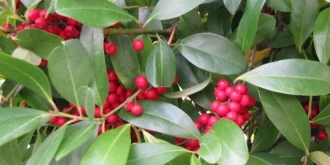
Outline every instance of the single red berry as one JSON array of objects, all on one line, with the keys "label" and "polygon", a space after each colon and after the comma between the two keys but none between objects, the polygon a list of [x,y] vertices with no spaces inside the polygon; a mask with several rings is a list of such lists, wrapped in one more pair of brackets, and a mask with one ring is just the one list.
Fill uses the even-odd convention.
[{"label": "single red berry", "polygon": [[156,87],[157,94],[160,95],[164,93],[166,91],[166,87]]},{"label": "single red berry", "polygon": [[156,89],[153,88],[149,90],[150,91],[145,92],[145,95],[148,100],[158,100],[158,94],[156,90]]},{"label": "single red berry", "polygon": [[235,122],[236,123],[238,118],[238,114],[234,111],[229,111],[226,116],[226,118]]},{"label": "single red berry", "polygon": [[133,49],[137,51],[141,51],[144,47],[144,42],[142,40],[138,39],[137,39],[133,41]]},{"label": "single red berry", "polygon": [[216,111],[215,111],[218,115],[222,117],[227,115],[227,114],[229,111],[229,109],[227,105],[225,104],[220,104]]},{"label": "single red berry", "polygon": [[148,87],[148,81],[146,77],[142,75],[141,75],[137,77],[136,77],[135,81],[135,85],[138,87],[136,88],[145,89]]},{"label": "single red berry", "polygon": [[138,94],[137,99],[140,100],[146,100],[147,99],[145,95],[145,90],[144,90]]},{"label": "single red berry", "polygon": [[242,97],[241,93],[240,93],[235,90],[231,92],[230,97],[231,101],[236,102],[240,103],[239,102],[241,101]]},{"label": "single red berry", "polygon": [[47,60],[43,59],[41,59],[41,61],[39,65],[40,67],[44,67],[47,66],[48,62]]},{"label": "single red berry", "polygon": [[95,107],[94,112],[94,116],[97,118],[101,118],[101,114],[100,109],[99,107]]},{"label": "single red berry", "polygon": [[222,79],[218,81],[217,86],[220,90],[225,90],[228,86],[229,88],[230,84],[229,81],[225,79]]},{"label": "single red berry", "polygon": [[113,114],[109,116],[106,118],[107,123],[110,124],[117,124],[115,123],[119,122],[119,117],[115,114]]},{"label": "single red berry", "polygon": [[203,126],[200,122],[196,121],[194,122],[196,127],[200,132],[202,130]]},{"label": "single red berry", "polygon": [[248,107],[254,107],[256,103],[256,100],[252,97],[250,97],[250,99]]},{"label": "single red berry", "polygon": [[179,137],[175,137],[175,144],[177,145],[184,142],[186,140],[183,138]]},{"label": "single red berry", "polygon": [[109,42],[105,42],[104,45],[104,49],[107,54],[111,55],[115,55],[117,51],[117,45],[115,43]]},{"label": "single red berry", "polygon": [[44,17],[40,17],[35,20],[35,24],[41,29],[45,29],[47,26],[47,21]]},{"label": "single red berry", "polygon": [[235,86],[235,90],[243,95],[246,94],[248,94],[248,90],[246,86],[243,84],[238,84]]},{"label": "single red berry", "polygon": [[132,111],[130,111],[132,115],[136,116],[140,116],[143,112],[143,107],[139,104],[136,103],[132,105],[131,110]]},{"label": "single red berry", "polygon": [[207,113],[204,113],[200,114],[200,115],[198,119],[198,122],[204,125],[207,125],[208,124],[209,118],[210,117]]},{"label": "single red berry", "polygon": [[213,126],[219,119],[219,118],[215,116],[210,116],[208,122],[208,124],[206,125]]},{"label": "single red berry", "polygon": [[108,75],[109,82],[110,81],[118,81],[118,77],[116,73],[117,72],[111,71],[109,71],[107,75]]},{"label": "single red berry", "polygon": [[77,30],[74,26],[70,25],[66,25],[68,26],[65,26],[64,31],[66,35],[70,38],[74,38],[76,36],[76,32]]},{"label": "single red berry", "polygon": [[40,10],[39,15],[39,17],[44,17],[45,19],[48,12],[47,10]]},{"label": "single red berry", "polygon": [[212,101],[210,105],[210,109],[214,112],[217,111],[218,108],[221,103],[221,102],[214,100],[216,101]]},{"label": "single red berry", "polygon": [[222,102],[226,102],[228,100],[228,96],[226,95],[225,91],[221,90],[217,90],[217,92],[215,94],[216,98],[220,101]]},{"label": "single red berry", "polygon": [[192,149],[198,148],[199,146],[199,141],[196,139],[189,139],[186,144],[186,146],[188,146]]},{"label": "single red berry", "polygon": [[210,132],[212,127],[213,126],[207,125],[204,130],[205,135],[206,134]]},{"label": "single red berry", "polygon": [[114,93],[110,93],[107,98],[107,99],[110,104],[114,104],[118,103],[118,95]]},{"label": "single red berry", "polygon": [[240,115],[238,115],[236,122],[236,123],[238,126],[242,126],[245,122],[244,118]]},{"label": "single red berry", "polygon": [[113,82],[109,82],[109,92],[112,93],[116,92],[116,91],[118,87],[117,83]]},{"label": "single red berry", "polygon": [[35,8],[31,10],[30,10],[27,16],[29,21],[34,22],[39,18],[40,14],[40,10],[36,8]]},{"label": "single red berry", "polygon": [[230,102],[229,104],[228,102],[228,107],[230,111],[233,111],[237,113],[241,110],[241,107],[239,103],[235,102]]},{"label": "single red berry", "polygon": [[64,40],[68,40],[69,39],[69,35],[68,37],[64,31],[59,31],[58,33],[60,37]]},{"label": "single red berry", "polygon": [[132,102],[128,102],[130,103],[127,103],[124,107],[125,110],[130,111],[131,111],[132,106],[136,103]]},{"label": "single red berry", "polygon": [[248,107],[250,103],[250,96],[245,94],[243,95],[242,96],[240,103],[242,107]]},{"label": "single red berry", "polygon": [[66,122],[67,121],[66,118],[62,117],[58,117],[57,122],[56,120],[56,125],[59,127],[63,126]]},{"label": "single red berry", "polygon": [[7,34],[9,34],[12,28],[13,28],[11,24],[6,23],[2,25],[2,33]]},{"label": "single red berry", "polygon": [[250,118],[250,114],[251,113],[247,112],[246,113],[242,115],[243,119],[246,121],[248,121]]},{"label": "single red berry", "polygon": [[129,90],[127,91],[126,92],[126,98],[127,98],[131,97],[134,93],[134,91]]},{"label": "single red berry", "polygon": [[235,91],[236,90],[232,87],[227,87],[225,90],[226,95],[229,97],[230,97],[231,93]]},{"label": "single red berry", "polygon": [[327,137],[328,136],[326,132],[324,131],[320,131],[319,133],[318,131],[317,138],[320,140],[325,140]]},{"label": "single red berry", "polygon": [[47,32],[54,34],[58,34],[58,33],[60,30],[59,26],[57,25],[49,25],[46,29]]},{"label": "single red berry", "polygon": [[57,122],[58,118],[59,117],[56,116],[52,117],[49,121],[49,123],[54,124]]},{"label": "single red berry", "polygon": [[[120,96],[125,96],[126,94],[126,89],[122,86],[118,86],[116,90],[116,94]],[[125,97],[124,97],[125,99],[127,98]]]}]

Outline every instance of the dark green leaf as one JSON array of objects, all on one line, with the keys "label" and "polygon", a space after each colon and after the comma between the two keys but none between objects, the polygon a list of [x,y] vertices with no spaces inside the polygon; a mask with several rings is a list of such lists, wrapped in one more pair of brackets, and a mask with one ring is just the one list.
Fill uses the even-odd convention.
[{"label": "dark green leaf", "polygon": [[143,50],[142,50],[138,52],[138,56],[140,67],[142,72],[145,72],[146,70],[146,66],[147,60],[154,47],[151,39],[149,35],[141,35],[143,36],[139,36],[136,38],[143,40],[144,44],[144,46]]},{"label": "dark green leaf", "polygon": [[179,155],[184,153],[188,151],[183,148],[170,144],[166,144],[146,143],[140,143],[136,144],[133,144],[131,147],[130,153],[128,158],[127,165],[162,165],[168,162],[173,159]]},{"label": "dark green leaf", "polygon": [[318,8],[318,4],[313,1],[307,0],[296,0],[292,1],[292,10],[290,16],[290,29],[293,35],[294,39],[296,45],[299,49],[300,50],[306,40],[310,35],[313,31],[315,22],[317,18],[319,9]]},{"label": "dark green leaf", "polygon": [[189,153],[186,153],[182,154],[176,157],[164,165],[181,165],[186,164],[184,165],[188,164],[187,165],[191,162],[190,161],[192,155]]},{"label": "dark green leaf", "polygon": [[302,56],[298,51],[295,46],[288,46],[290,47],[286,47],[282,49],[281,50],[276,56],[275,55],[274,61],[276,61],[288,59],[301,59]]},{"label": "dark green leaf", "polygon": [[104,35],[103,29],[89,27],[87,26],[83,26],[80,37],[80,39],[82,43],[93,60],[94,74],[94,80],[93,78],[92,88],[95,99],[96,104],[100,106],[103,106],[108,94],[108,79],[105,69],[106,71],[106,66],[105,62],[103,45],[104,37],[103,39]]},{"label": "dark green leaf", "polygon": [[28,161],[27,161],[26,165],[45,165],[50,163],[56,152],[64,136],[67,126],[67,124],[50,134],[50,136],[46,138],[46,139],[37,149],[32,155]]},{"label": "dark green leaf", "polygon": [[188,12],[196,7],[201,4],[204,0],[196,0],[192,1],[188,0],[160,0],[156,5],[153,10],[148,19],[147,22],[149,22],[154,19],[159,20],[165,20],[177,17],[182,15]]},{"label": "dark green leaf", "polygon": [[[21,165],[22,161],[22,156],[19,145],[17,141],[17,139],[15,139],[5,144],[0,147],[0,155],[2,155],[5,160],[6,163],[10,165]],[[27,148],[23,149],[26,150],[26,149]]]},{"label": "dark green leaf", "polygon": [[259,17],[260,16],[260,12],[265,2],[265,0],[250,0],[246,2],[246,4],[245,11],[237,29],[237,43],[241,49],[244,53],[248,52],[253,44],[256,35]]},{"label": "dark green leaf", "polygon": [[303,151],[308,151],[309,147],[310,135],[311,129],[310,131],[309,121],[307,116],[301,104],[295,96],[286,95],[272,92],[263,89],[259,89],[259,93],[264,110],[269,118],[275,126],[283,135],[287,140],[300,149],[305,150]]},{"label": "dark green leaf", "polygon": [[312,121],[312,123],[320,124],[328,126],[330,126],[330,104],[328,104]]},{"label": "dark green leaf", "polygon": [[114,69],[117,74],[118,77],[123,84],[127,89],[134,89],[135,87],[134,81],[137,76],[140,75],[140,68],[138,59],[136,51],[132,49],[132,42],[129,36],[123,35],[117,35],[112,37],[112,42],[113,42],[117,45],[118,49],[117,53],[111,57],[112,64]]},{"label": "dark green leaf", "polygon": [[212,164],[216,163],[219,160],[222,153],[222,143],[220,143],[218,138],[216,135],[212,134],[204,134],[200,139],[200,148],[198,151],[198,155],[206,161]]},{"label": "dark green leaf", "polygon": [[274,144],[279,138],[281,134],[280,133],[273,124],[272,122],[267,122],[269,123],[263,124],[261,125],[254,136],[253,145],[252,143],[251,151],[249,152],[253,153],[266,150]]},{"label": "dark green leaf", "polygon": [[231,74],[235,74],[243,71],[246,66],[246,62],[242,54],[238,48],[231,42],[225,38],[214,34],[208,33],[199,33],[201,34],[196,34],[188,37],[182,40],[179,44],[179,50],[186,59],[193,64],[200,68],[208,71],[226,75]]},{"label": "dark green leaf", "polygon": [[51,110],[53,109],[49,102],[39,94],[34,92],[29,89],[25,88],[23,88],[19,93],[22,98],[26,101],[26,103],[33,108],[43,110]]},{"label": "dark green leaf", "polygon": [[177,28],[176,35],[178,38],[182,38],[198,33],[202,31],[202,20],[197,9],[194,9],[178,18],[180,19],[179,20]]},{"label": "dark green leaf", "polygon": [[200,117],[198,116],[200,116],[198,111],[191,101],[185,100],[180,104],[180,107],[191,119],[195,121],[196,120]]},{"label": "dark green leaf", "polygon": [[286,165],[294,165],[301,164],[301,158],[305,155],[304,151],[301,150],[297,148],[287,141],[284,141],[272,149],[271,153],[277,155],[284,161],[288,164]]},{"label": "dark green leaf", "polygon": [[266,0],[266,4],[270,7],[276,10],[283,12],[290,12],[291,10],[291,0]]},{"label": "dark green leaf", "polygon": [[95,118],[94,117],[94,112],[95,108],[94,99],[95,101],[93,90],[91,88],[84,86],[85,87],[81,87],[78,91],[78,95],[79,101],[83,107],[84,107],[88,117],[91,119]]},{"label": "dark green leaf", "polygon": [[96,138],[84,154],[81,160],[80,165],[89,165],[93,164],[104,165],[114,164],[119,165],[125,165],[127,160],[130,149],[130,142],[131,144],[130,135],[130,125],[126,124],[128,125],[125,125],[109,131],[107,131]]},{"label": "dark green leaf", "polygon": [[48,59],[51,54],[52,51],[57,47],[62,45],[61,41],[64,41],[59,36],[52,34],[40,29],[36,29],[32,28],[33,29],[28,29],[20,31],[17,34],[13,39],[20,47],[30,50],[36,54],[37,55],[45,59]]},{"label": "dark green leaf", "polygon": [[198,158],[194,155],[191,156],[190,165],[202,165],[202,164]]},{"label": "dark green leaf", "polygon": [[35,128],[38,124],[42,124],[47,122],[47,116],[45,112],[32,109],[24,108],[1,108],[0,113],[0,134],[2,135],[0,138],[0,146],[16,138],[29,132]]},{"label": "dark green leaf", "polygon": [[286,163],[281,160],[278,156],[272,154],[266,153],[258,153],[250,155],[249,160],[246,165],[286,165]]},{"label": "dark green leaf", "polygon": [[75,105],[80,106],[78,92],[79,89],[84,86],[88,86],[88,85],[93,74],[92,64],[87,52],[79,40],[70,40],[66,42],[65,46],[62,46],[55,49],[49,59],[48,64],[48,73],[53,85],[60,94],[62,96],[70,102],[74,103]]},{"label": "dark green leaf", "polygon": [[242,0],[223,0],[224,5],[227,9],[232,15],[235,15],[236,11],[237,11]]},{"label": "dark green leaf", "polygon": [[330,58],[330,13],[330,8],[323,10],[318,16],[316,21],[315,24],[313,35],[313,39],[316,53],[320,62],[327,64]]},{"label": "dark green leaf", "polygon": [[120,117],[132,124],[142,128],[155,131],[169,135],[186,138],[199,138],[200,134],[195,125],[188,115],[184,113],[181,109],[171,104],[163,102],[155,101],[142,101],[138,103],[143,106],[143,114],[137,117],[132,115],[126,111],[122,111],[119,113]]},{"label": "dark green leaf", "polygon": [[21,0],[21,1],[24,5],[26,8],[30,8],[36,5],[43,0]]},{"label": "dark green leaf", "polygon": [[21,60],[17,59],[0,52],[0,74],[1,74],[7,78],[8,78],[21,84],[35,92],[38,93],[47,99],[47,101],[51,103],[52,102],[52,98],[50,83],[47,77],[42,70],[33,65]]},{"label": "dark green leaf", "polygon": [[[240,80],[248,82],[254,85],[271,91],[288,94],[297,95],[321,95],[330,93],[330,69],[327,65],[317,62],[308,60],[294,59],[289,59],[287,60],[283,60],[266,64],[261,66],[238,77],[236,80]],[[317,70],[319,74],[315,74],[315,70]]]},{"label": "dark green leaf", "polygon": [[283,30],[285,31],[279,32],[270,40],[269,46],[272,48],[281,48],[293,45],[294,43],[294,41],[292,33],[288,30]]},{"label": "dark green leaf", "polygon": [[29,144],[30,145],[33,134],[34,136],[34,131],[31,131],[31,132],[23,136],[21,137],[23,138],[18,138],[18,142],[20,150],[21,155],[24,156],[26,155],[28,148]]},{"label": "dark green leaf", "polygon": [[122,9],[114,4],[108,1],[102,0],[92,0],[94,1],[87,0],[69,0],[71,1],[63,0],[57,0],[55,7],[56,12],[64,16],[71,17],[81,22],[86,25],[94,27],[104,28],[112,25],[118,22],[125,23],[135,20],[135,18],[126,11]]},{"label": "dark green leaf", "polygon": [[321,110],[321,111],[327,106],[330,104],[330,96],[328,95],[321,95],[319,101],[319,110]]},{"label": "dark green leaf", "polygon": [[70,135],[65,138],[60,145],[55,155],[56,160],[59,160],[77,148],[82,145],[94,134],[97,127],[97,124],[95,123],[86,121],[85,123],[87,123],[85,127],[80,128],[70,133]]},{"label": "dark green leaf", "polygon": [[2,36],[0,36],[0,51],[1,51],[7,54],[11,54],[14,51],[16,47],[14,43],[9,39]]},{"label": "dark green leaf", "polygon": [[161,39],[159,39],[159,42],[154,48],[150,54],[147,60],[146,67],[146,76],[150,84],[155,87],[159,86],[163,86],[170,87],[173,83],[176,73],[176,60],[175,55],[171,47],[167,45],[168,44]]},{"label": "dark green leaf", "polygon": [[330,160],[330,156],[324,153],[324,152],[319,151],[315,151],[311,153],[310,152],[310,156],[309,158],[318,165],[325,165],[329,164]]},{"label": "dark green leaf", "polygon": [[273,32],[275,30],[276,20],[274,17],[267,14],[260,14],[260,16],[258,22],[256,35],[254,40],[254,44],[252,45],[255,45],[261,42],[269,37]]},{"label": "dark green leaf", "polygon": [[208,12],[207,23],[207,31],[220,35],[225,37],[231,29],[231,22],[233,17],[228,10],[223,7],[215,10],[212,10]]},{"label": "dark green leaf", "polygon": [[248,161],[249,155],[247,146],[245,142],[244,134],[241,129],[240,127],[239,127],[233,122],[229,120],[225,119],[220,119],[220,120],[216,122],[213,126],[211,130],[211,134],[215,135],[218,139],[218,143],[221,143],[222,147],[221,157],[220,158],[217,163],[225,165],[229,164],[233,164],[237,165],[244,164]]}]

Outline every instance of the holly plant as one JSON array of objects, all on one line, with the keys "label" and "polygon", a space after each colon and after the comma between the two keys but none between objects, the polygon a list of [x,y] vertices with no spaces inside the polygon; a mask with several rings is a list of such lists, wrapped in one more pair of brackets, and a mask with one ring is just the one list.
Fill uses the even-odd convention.
[{"label": "holly plant", "polygon": [[274,165],[330,165],[330,139],[327,134],[330,130],[330,2],[326,0],[0,0],[0,165]]}]

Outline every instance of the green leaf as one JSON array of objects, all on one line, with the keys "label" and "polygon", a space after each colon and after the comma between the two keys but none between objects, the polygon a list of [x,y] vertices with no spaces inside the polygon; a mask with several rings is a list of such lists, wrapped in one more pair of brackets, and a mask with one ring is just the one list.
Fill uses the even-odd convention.
[{"label": "green leaf", "polygon": [[275,30],[276,20],[274,17],[267,14],[265,14],[261,13],[259,18],[257,28],[257,30],[253,45],[255,45],[261,42],[269,37],[273,32]]},{"label": "green leaf", "polygon": [[137,117],[132,115],[126,111],[121,111],[119,114],[120,117],[132,124],[141,128],[156,131],[161,133],[178,137],[189,138],[193,138],[195,139],[200,137],[200,134],[195,125],[188,115],[184,113],[181,109],[171,104],[163,102],[157,101],[142,101],[138,103],[143,106],[143,114]]},{"label": "green leaf", "polygon": [[[22,156],[19,145],[17,141],[17,139],[15,139],[5,144],[0,147],[0,155],[2,155],[6,163],[10,165],[21,165],[22,161]],[[25,149],[26,151],[26,148]]]},{"label": "green leaf", "polygon": [[188,151],[183,148],[173,145],[168,143],[169,144],[143,143],[138,143],[136,144],[132,144],[127,163],[126,165],[162,165],[168,162],[173,159],[179,155],[184,153]]},{"label": "green leaf", "polygon": [[310,35],[313,31],[314,25],[318,15],[319,10],[318,8],[318,4],[313,1],[307,0],[296,0],[292,1],[292,10],[290,14],[290,24],[289,26],[292,33],[293,34],[295,43],[299,50],[301,50],[301,48],[306,40]]},{"label": "green leaf", "polygon": [[64,16],[71,17],[79,21],[85,25],[93,27],[104,28],[112,25],[118,22],[124,23],[125,24],[136,19],[126,11],[122,9],[114,4],[108,1],[104,0],[92,0],[94,1],[86,0],[69,0],[71,1],[63,0],[57,0],[55,7],[56,12]]},{"label": "green leaf", "polygon": [[147,23],[154,19],[159,20],[165,20],[173,18],[178,17],[188,12],[196,7],[201,4],[205,0],[196,0],[192,1],[188,0],[160,0],[156,5],[154,8],[147,21]]},{"label": "green leaf", "polygon": [[305,155],[304,151],[301,150],[297,148],[287,141],[283,141],[285,142],[282,142],[275,147],[274,147],[270,153],[277,155],[284,161],[288,164],[286,165],[294,165],[301,164],[301,158]]},{"label": "green leaf", "polygon": [[288,30],[283,30],[285,31],[279,32],[270,40],[269,47],[272,48],[281,48],[293,45],[294,43],[294,41],[292,33]]},{"label": "green leaf", "polygon": [[223,0],[224,5],[227,9],[232,15],[236,15],[235,14],[237,11],[239,7],[239,4],[240,6],[242,0]]},{"label": "green leaf", "polygon": [[26,62],[12,57],[0,52],[0,74],[1,74],[7,78],[8,78],[21,84],[35,92],[40,94],[47,99],[47,101],[51,103],[52,101],[52,97],[50,83],[47,77],[42,70],[35,66]]},{"label": "green leaf", "polygon": [[66,42],[65,46],[62,46],[55,49],[49,59],[48,64],[48,70],[49,76],[53,84],[57,91],[62,96],[70,102],[73,103],[79,107],[80,105],[79,100],[78,91],[80,87],[87,86],[90,82],[90,78],[92,77],[93,73],[92,65],[91,60],[82,44],[81,44],[79,40],[70,40]]},{"label": "green leaf", "polygon": [[49,102],[39,94],[32,91],[32,90],[25,88],[23,88],[19,93],[20,95],[28,104],[30,106],[33,108],[43,110],[52,110],[53,108]]},{"label": "green leaf", "polygon": [[254,136],[253,145],[252,143],[251,151],[249,152],[253,153],[266,150],[270,147],[275,143],[276,143],[279,138],[281,134],[280,133],[273,124],[272,122],[267,122],[269,123],[262,124]]},{"label": "green leaf", "polygon": [[278,53],[274,59],[274,61],[284,60],[289,59],[301,59],[302,56],[301,53],[299,53],[295,46],[290,46],[288,47],[282,48],[280,52]]},{"label": "green leaf", "polygon": [[59,160],[68,154],[82,145],[87,141],[89,140],[91,136],[95,133],[97,126],[97,124],[92,122],[86,121],[85,122],[86,124],[87,125],[74,131],[70,133],[70,135],[65,138],[60,145],[55,155],[55,159],[58,160]]},{"label": "green leaf", "polygon": [[183,153],[185,154],[181,154],[173,159],[164,165],[181,165],[186,164],[184,165],[188,164],[187,165],[191,162],[190,161],[192,155],[189,153]]},{"label": "green leaf", "polygon": [[179,50],[186,59],[193,64],[200,68],[208,71],[227,75],[239,73],[243,71],[246,67],[246,62],[240,50],[230,41],[223,37],[214,34],[208,33],[199,33],[201,34],[196,34],[188,37],[180,41],[179,46]]},{"label": "green leaf", "polygon": [[330,160],[330,159],[329,155],[328,155],[323,152],[319,151],[315,151],[311,153],[310,152],[310,156],[309,158],[318,165],[325,165],[329,164]]},{"label": "green leaf", "polygon": [[67,124],[64,125],[57,130],[55,132],[51,133],[49,137],[47,137],[45,141],[40,145],[27,162],[26,165],[45,165],[50,163],[56,152],[64,136],[67,126]]},{"label": "green leaf", "polygon": [[106,71],[106,67],[104,53],[103,45],[104,37],[104,30],[99,28],[94,28],[86,26],[83,26],[83,27],[81,31],[80,40],[93,60],[94,73],[94,77],[92,85],[92,88],[95,99],[96,104],[100,106],[103,106],[108,94],[108,87],[109,89],[108,83],[108,79]]},{"label": "green leaf", "polygon": [[291,10],[291,0],[266,0],[266,4],[270,7],[276,10],[283,12],[290,12]]},{"label": "green leaf", "polygon": [[166,93],[163,95],[169,98],[180,98],[193,94],[202,90],[210,83],[212,79],[212,75],[210,74],[208,79],[207,79],[203,82],[195,86],[187,88],[188,89],[184,89],[181,91],[174,92],[168,93]]},{"label": "green leaf", "polygon": [[23,136],[21,137],[23,138],[18,138],[18,142],[20,150],[21,155],[24,157],[25,157],[25,156],[28,151],[28,146],[30,145],[32,138],[34,134],[34,131],[31,131],[31,132]]},{"label": "green leaf", "polygon": [[328,126],[330,126],[330,104],[329,104],[323,109],[322,110],[311,122],[313,123],[320,124]]},{"label": "green leaf", "polygon": [[287,140],[300,149],[305,150],[303,151],[308,151],[309,147],[310,135],[311,129],[310,131],[309,121],[307,116],[301,104],[295,96],[286,95],[272,92],[263,89],[259,89],[259,93],[264,110],[269,118],[275,126],[283,135]]},{"label": "green leaf", "polygon": [[52,34],[40,29],[30,28],[32,29],[28,29],[20,31],[17,34],[13,39],[20,47],[30,50],[42,58],[47,59],[48,59],[51,54],[52,51],[57,47],[62,45],[62,43],[63,39],[56,35]]},{"label": "green leaf", "polygon": [[321,111],[327,106],[330,104],[330,96],[328,95],[321,95],[319,99],[319,108]]},{"label": "green leaf", "polygon": [[245,11],[237,29],[237,39],[236,41],[239,46],[241,50],[241,51],[245,53],[249,51],[254,42],[257,30],[258,22],[260,14],[260,12],[263,6],[264,6],[265,0],[250,0],[246,2],[246,4]]},{"label": "green leaf", "polygon": [[213,126],[211,130],[211,134],[215,135],[218,139],[218,143],[221,143],[222,147],[221,157],[220,158],[217,163],[225,165],[228,164],[242,165],[246,163],[248,161],[249,155],[247,146],[245,142],[244,134],[241,129],[240,127],[239,127],[233,122],[229,120],[225,119],[219,119]]},{"label": "green leaf", "polygon": [[330,13],[330,8],[323,10],[318,16],[316,20],[313,35],[313,39],[316,53],[320,62],[327,64],[330,58]]},{"label": "green leaf", "polygon": [[281,160],[278,156],[272,154],[266,153],[258,153],[250,155],[249,160],[246,165],[277,165],[286,165],[286,163]]},{"label": "green leaf", "polygon": [[131,141],[130,136],[130,126],[129,124],[107,131],[96,138],[84,154],[81,160],[80,165],[89,165],[93,164],[104,165],[114,164],[119,165],[125,165],[127,160],[130,149],[130,145]]},{"label": "green leaf", "polygon": [[202,165],[202,164],[198,158],[194,155],[191,156],[190,165]]},{"label": "green leaf", "polygon": [[145,142],[150,143],[168,143],[167,141],[160,139],[157,138],[153,136],[149,133],[146,131],[142,129],[142,131]]},{"label": "green leaf", "polygon": [[231,29],[231,24],[233,17],[229,11],[223,7],[221,8],[217,8],[216,10],[212,10],[208,11],[208,15],[206,25],[207,23],[207,31],[213,33],[226,37]]},{"label": "green leaf", "polygon": [[30,8],[36,5],[40,2],[42,1],[40,0],[21,0],[21,1],[24,5],[26,8]]},{"label": "green leaf", "polygon": [[23,60],[32,64],[36,66],[38,66],[41,62],[41,58],[31,51],[20,47],[18,47],[13,51],[12,56],[12,57],[16,57],[15,58]]},{"label": "green leaf", "polygon": [[78,95],[79,101],[84,108],[85,108],[87,115],[90,119],[93,119],[94,117],[94,112],[95,108],[94,99],[95,101],[93,90],[91,88],[84,86],[85,87],[81,87],[78,91]]},{"label": "green leaf", "polygon": [[139,36],[136,38],[143,40],[144,44],[144,46],[143,50],[142,50],[138,52],[138,58],[140,67],[142,72],[145,72],[146,70],[146,66],[147,60],[154,47],[151,39],[149,35],[141,35],[143,36]]},{"label": "green leaf", "polygon": [[112,56],[111,57],[111,61],[115,72],[116,72],[119,79],[127,89],[132,89],[136,88],[134,82],[136,77],[141,74],[139,63],[136,51],[132,49],[132,42],[128,35],[117,35],[112,37],[112,42],[113,42],[117,45],[118,49],[116,54]]},{"label": "green leaf", "polygon": [[45,112],[32,109],[24,108],[1,108],[0,113],[0,134],[2,135],[0,138],[0,146],[16,138],[29,132],[35,128],[38,124],[42,124],[47,122],[48,117],[47,117]]},{"label": "green leaf", "polygon": [[155,87],[159,86],[163,86],[170,87],[173,83],[176,73],[176,60],[175,55],[171,47],[167,45],[168,44],[161,39],[159,39],[159,42],[154,48],[150,54],[147,60],[146,67],[146,76],[150,84]]},{"label": "green leaf", "polygon": [[198,155],[206,161],[212,164],[216,163],[219,160],[222,153],[222,143],[220,143],[218,138],[216,135],[208,133],[210,134],[208,134],[203,135],[200,139],[200,148],[198,151]]},{"label": "green leaf", "polygon": [[7,54],[11,54],[15,49],[16,47],[14,43],[9,39],[5,37],[1,36],[0,37],[0,51],[1,51]]},{"label": "green leaf", "polygon": [[201,17],[199,13],[198,9],[194,9],[185,14],[180,17],[179,18],[178,26],[177,27],[176,36],[179,38],[184,38],[191,35],[202,32],[203,26]]},{"label": "green leaf", "polygon": [[[261,66],[238,77],[235,81],[240,80],[248,82],[254,85],[271,91],[288,94],[295,95],[303,95],[307,96],[314,95],[322,95],[330,93],[330,69],[327,65],[317,62],[308,60],[296,59],[290,59],[286,60],[283,60],[266,64]],[[315,70],[317,70],[319,74],[315,74]],[[321,88],[315,88],[317,87],[323,87]],[[313,68],[312,70],[309,68]]]}]

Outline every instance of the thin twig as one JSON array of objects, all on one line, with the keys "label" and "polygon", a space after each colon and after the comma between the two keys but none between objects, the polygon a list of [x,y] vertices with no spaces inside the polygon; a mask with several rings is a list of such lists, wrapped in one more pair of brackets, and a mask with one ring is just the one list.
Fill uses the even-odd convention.
[{"label": "thin twig", "polygon": [[253,66],[256,53],[256,48],[255,46],[251,52],[250,51],[249,58],[248,71],[252,69]]},{"label": "thin twig", "polygon": [[137,141],[139,143],[141,143],[142,142],[141,137],[140,131],[137,127],[136,128],[133,124],[132,127],[135,133],[136,133]]},{"label": "thin twig", "polygon": [[176,22],[173,27],[170,37],[168,41],[168,45],[171,45],[176,31],[178,24],[178,22]]},{"label": "thin twig", "polygon": [[6,102],[14,95],[21,85],[19,84],[17,84],[10,92],[5,98],[4,96],[0,103],[0,106]]}]

